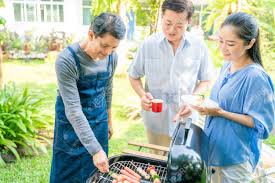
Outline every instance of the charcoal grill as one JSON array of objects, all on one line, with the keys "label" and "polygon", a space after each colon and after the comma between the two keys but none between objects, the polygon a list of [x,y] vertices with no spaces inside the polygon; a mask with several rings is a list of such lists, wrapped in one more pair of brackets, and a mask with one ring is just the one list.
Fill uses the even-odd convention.
[{"label": "charcoal grill", "polygon": [[[115,156],[109,159],[109,170],[115,173],[120,174],[120,170],[126,167],[131,169],[136,172],[137,167],[141,168],[145,171],[150,165],[154,165],[162,183],[166,182],[173,183],[204,183],[208,182],[207,171],[205,167],[205,163],[201,158],[201,144],[200,140],[203,134],[203,132],[200,128],[193,124],[191,119],[188,119],[184,122],[180,122],[177,126],[175,132],[173,136],[169,154],[168,161],[160,160],[142,156],[136,155],[123,155]],[[111,183],[113,179],[108,173],[101,173],[96,169],[91,175],[91,176],[86,183]],[[149,180],[142,179],[140,183],[146,183],[153,182],[152,178]]]},{"label": "charcoal grill", "polygon": [[[109,166],[110,171],[114,172],[119,174],[120,169],[124,168],[122,167],[127,167],[135,171],[137,166],[138,167],[139,167],[146,171],[148,167],[148,166],[153,165],[156,167],[156,171],[160,177],[161,182],[165,182],[167,173],[167,162],[165,161],[153,159],[148,158],[135,155],[119,155],[117,156],[112,157],[109,159],[109,163],[110,167]],[[91,176],[87,181],[86,183],[111,183],[113,179],[109,174],[105,173],[101,173],[96,169],[91,175]],[[153,182],[152,178],[149,180],[145,180],[144,177],[141,181],[141,183]]]}]

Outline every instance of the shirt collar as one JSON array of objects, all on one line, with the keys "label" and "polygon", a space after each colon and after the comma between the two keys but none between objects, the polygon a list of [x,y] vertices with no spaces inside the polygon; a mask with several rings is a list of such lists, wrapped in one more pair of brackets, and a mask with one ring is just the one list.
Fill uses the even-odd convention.
[{"label": "shirt collar", "polygon": [[[185,36],[183,37],[179,46],[180,49],[188,46],[191,44],[191,40],[190,42],[189,37],[187,34],[189,33],[185,33]],[[164,33],[161,32],[160,37],[159,35],[158,42],[160,46],[162,43],[162,42],[167,41],[168,43],[168,41],[165,36]]]}]

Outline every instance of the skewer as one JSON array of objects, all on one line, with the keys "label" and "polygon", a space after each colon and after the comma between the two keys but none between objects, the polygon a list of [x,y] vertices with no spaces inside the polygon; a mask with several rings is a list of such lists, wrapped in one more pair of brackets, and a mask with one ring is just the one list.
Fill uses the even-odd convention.
[{"label": "skewer", "polygon": [[160,181],[160,177],[156,171],[156,170],[155,166],[151,165],[150,167],[149,165],[146,171],[150,174],[151,174],[151,175],[153,179],[153,183],[162,183]]},{"label": "skewer", "polygon": [[[135,167],[137,172],[143,176],[144,178],[148,180],[149,178],[150,180],[150,175],[145,172],[147,171],[144,171],[141,167],[137,167],[132,161],[130,163]],[[150,166],[150,164],[147,165]]]}]

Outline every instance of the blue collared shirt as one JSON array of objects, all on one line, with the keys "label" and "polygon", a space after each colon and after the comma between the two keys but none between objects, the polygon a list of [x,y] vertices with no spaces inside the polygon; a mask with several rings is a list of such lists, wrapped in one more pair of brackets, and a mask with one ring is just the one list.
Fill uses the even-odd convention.
[{"label": "blue collared shirt", "polygon": [[257,164],[259,159],[260,153],[261,139],[266,139],[271,131],[273,127],[275,119],[275,107],[274,90],[272,82],[270,78],[259,64],[251,64],[233,73],[230,73],[229,69],[231,65],[230,62],[226,62],[223,66],[220,74],[216,82],[213,87],[210,98],[218,103],[221,108],[227,111],[235,113],[248,115],[253,118],[254,124],[254,128],[250,128],[228,119],[222,117],[212,116],[207,116],[205,126],[205,131],[209,139],[209,143],[208,147],[209,153],[208,158],[210,166],[228,166],[249,161],[254,169]]}]

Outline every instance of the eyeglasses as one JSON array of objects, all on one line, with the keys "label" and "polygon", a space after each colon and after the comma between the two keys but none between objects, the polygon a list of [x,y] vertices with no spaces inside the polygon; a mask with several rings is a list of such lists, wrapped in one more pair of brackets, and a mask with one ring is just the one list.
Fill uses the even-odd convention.
[{"label": "eyeglasses", "polygon": [[174,27],[172,28],[180,30],[184,28],[186,23],[184,21],[180,21],[180,20],[175,23],[170,22],[172,21],[168,21],[164,19],[163,18],[163,22],[166,28],[169,28]]}]

